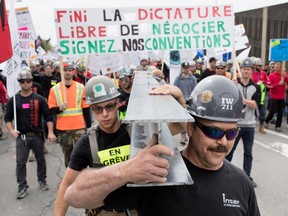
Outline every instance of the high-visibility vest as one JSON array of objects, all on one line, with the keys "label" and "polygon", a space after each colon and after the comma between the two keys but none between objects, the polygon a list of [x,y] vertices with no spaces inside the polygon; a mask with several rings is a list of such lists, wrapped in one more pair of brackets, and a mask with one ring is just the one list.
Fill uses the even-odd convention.
[{"label": "high-visibility vest", "polygon": [[[57,114],[56,125],[57,130],[75,130],[85,128],[85,123],[83,115],[82,108],[90,107],[84,101],[85,94],[84,87],[85,86],[80,83],[73,81],[70,87],[66,89],[66,93],[68,108],[62,111],[61,113]],[[51,88],[49,96],[48,101],[49,108],[58,107],[65,102],[64,101],[62,90],[62,86],[61,82]]]},{"label": "high-visibility vest", "polygon": [[265,84],[263,83],[260,84],[261,94],[260,105],[264,105],[265,103],[266,88]]}]

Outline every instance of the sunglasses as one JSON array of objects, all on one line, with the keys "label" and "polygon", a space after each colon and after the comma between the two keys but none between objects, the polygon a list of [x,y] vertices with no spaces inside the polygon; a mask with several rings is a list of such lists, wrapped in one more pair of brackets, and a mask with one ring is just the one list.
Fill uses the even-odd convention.
[{"label": "sunglasses", "polygon": [[218,128],[214,127],[207,126],[197,121],[195,121],[196,126],[201,129],[202,132],[208,137],[212,139],[219,140],[225,135],[227,140],[234,140],[237,136],[239,132],[239,127],[237,128],[230,129],[225,131]]},{"label": "sunglasses", "polygon": [[221,70],[226,69],[224,68],[220,67],[222,68],[218,67],[215,69],[220,69]]},{"label": "sunglasses", "polygon": [[101,107],[103,106],[92,105],[90,106],[91,110],[95,112],[96,114],[100,114],[102,113],[104,109],[108,112],[110,112],[114,110],[115,110],[117,102],[115,101],[114,103],[106,104],[108,105]]},{"label": "sunglasses", "polygon": [[24,84],[26,82],[27,83],[31,83],[32,80],[28,79],[30,80],[19,80],[20,83]]}]

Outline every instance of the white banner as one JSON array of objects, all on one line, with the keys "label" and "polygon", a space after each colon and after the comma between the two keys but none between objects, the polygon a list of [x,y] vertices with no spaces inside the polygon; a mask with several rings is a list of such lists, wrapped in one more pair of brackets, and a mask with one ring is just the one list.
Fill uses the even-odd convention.
[{"label": "white banner", "polygon": [[[246,34],[246,32],[243,24],[239,24],[234,27],[234,33],[235,43],[235,47],[236,51],[248,48],[250,46],[248,38]],[[232,47],[223,48],[225,47],[221,48],[215,48],[215,55],[218,56],[227,53],[232,52]]]},{"label": "white banner", "polygon": [[20,71],[21,67],[20,49],[18,37],[18,30],[15,11],[13,2],[12,0],[11,5],[10,12],[8,17],[10,29],[13,48],[13,54],[12,58],[8,60],[4,70],[3,71],[3,75],[6,76],[7,80],[7,92],[9,96],[10,97],[11,97],[17,93],[20,89],[20,87],[18,83],[15,78],[16,78]]},{"label": "white banner", "polygon": [[61,50],[61,55],[105,54],[160,50],[174,50],[220,48],[225,48],[234,46],[234,13],[231,5],[218,5],[216,6],[174,7],[159,7],[151,8],[145,7],[123,8],[108,8],[110,9],[99,8],[93,9],[89,8],[77,9],[71,8],[55,9],[56,31],[57,33],[58,45]]},{"label": "white banner", "polygon": [[26,30],[32,32],[32,35],[35,40],[36,36],[36,35],[34,26],[29,9],[28,7],[23,7],[25,8],[17,8],[16,11],[16,15],[17,25],[19,30]]},{"label": "white banner", "polygon": [[20,53],[21,60],[25,60],[28,64],[29,66],[29,62],[36,58],[35,44],[34,39],[34,33],[31,31],[22,30],[18,30],[19,39],[19,43]]}]

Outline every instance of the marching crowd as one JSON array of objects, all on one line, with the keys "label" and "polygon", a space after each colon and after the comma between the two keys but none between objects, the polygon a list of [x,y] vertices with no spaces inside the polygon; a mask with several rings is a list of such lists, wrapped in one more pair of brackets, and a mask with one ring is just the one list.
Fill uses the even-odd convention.
[{"label": "marching crowd", "polygon": [[[0,88],[0,137],[4,136],[2,129],[4,119],[8,131],[16,140],[16,175],[18,186],[17,199],[23,199],[28,193],[28,183],[26,179],[26,164],[28,160],[37,162],[37,176],[40,189],[45,191],[50,189],[46,181],[45,140],[53,141],[60,143],[67,169],[60,185],[55,205],[55,215],[65,215],[69,205],[86,209],[86,215],[108,215],[112,212],[118,215],[188,215],[184,212],[194,211],[196,215],[207,215],[215,213],[215,209],[219,209],[220,201],[212,195],[221,193],[221,205],[236,207],[219,210],[219,215],[260,215],[254,190],[257,185],[251,176],[253,156],[252,152],[256,125],[259,120],[259,133],[266,134],[265,130],[274,124],[276,132],[281,132],[282,122],[285,113],[288,121],[287,104],[288,76],[280,62],[270,62],[268,67],[264,68],[260,58],[246,58],[240,64],[240,70],[234,73],[232,61],[225,62],[212,57],[206,67],[201,59],[189,62],[182,62],[180,71],[174,82],[170,86],[169,67],[160,59],[150,60],[142,59],[139,66],[120,67],[115,73],[110,71],[102,75],[92,76],[83,60],[63,63],[63,74],[61,75],[59,62],[31,62],[29,67],[23,67],[17,78],[21,90],[13,97],[8,98],[5,86],[5,79],[1,75]],[[194,181],[193,186],[165,187],[153,187],[146,190],[139,188],[125,188],[125,184],[130,182],[143,184],[149,182],[165,182],[169,163],[158,155],[173,155],[172,151],[164,146],[155,145],[156,141],[152,137],[150,146],[129,161],[130,141],[129,125],[122,122],[125,118],[131,92],[134,74],[138,71],[148,71],[160,84],[158,88],[152,90],[149,94],[170,94],[191,114],[195,121],[187,124],[169,125],[169,129],[175,134],[181,133],[180,144],[186,147],[182,152],[182,156]],[[240,139],[243,141],[244,153],[243,173],[230,163]],[[204,201],[211,203],[212,209],[205,208]],[[112,152],[121,152],[116,156],[121,159],[121,164]],[[96,168],[83,171],[87,166]],[[105,166],[105,161],[110,161],[109,166]],[[219,184],[217,190],[212,184]],[[16,103],[16,113],[14,113],[14,103]],[[30,149],[34,154],[29,157]],[[169,207],[166,203],[176,204]],[[172,202],[177,198],[179,203]],[[191,208],[190,202],[195,203]],[[197,188],[202,189],[200,194]],[[233,184],[227,182],[238,182]]]}]

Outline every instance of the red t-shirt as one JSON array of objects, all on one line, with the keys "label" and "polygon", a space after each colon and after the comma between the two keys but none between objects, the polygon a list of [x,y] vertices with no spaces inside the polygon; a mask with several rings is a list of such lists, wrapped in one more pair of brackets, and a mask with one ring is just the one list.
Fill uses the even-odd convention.
[{"label": "red t-shirt", "polygon": [[266,86],[268,82],[269,85],[269,79],[265,71],[261,71],[259,72],[253,71],[252,73],[252,77],[251,77],[253,82],[256,84],[258,84],[259,81],[262,81]]},{"label": "red t-shirt", "polygon": [[[281,100],[285,98],[285,84],[283,85],[279,85],[279,83],[281,79],[281,74],[279,73],[274,72],[269,75],[270,84],[268,85],[273,87],[271,88],[270,89],[270,98],[273,99],[277,99]],[[284,80],[288,85],[288,80],[287,71],[286,74],[286,78],[285,76]]]}]

